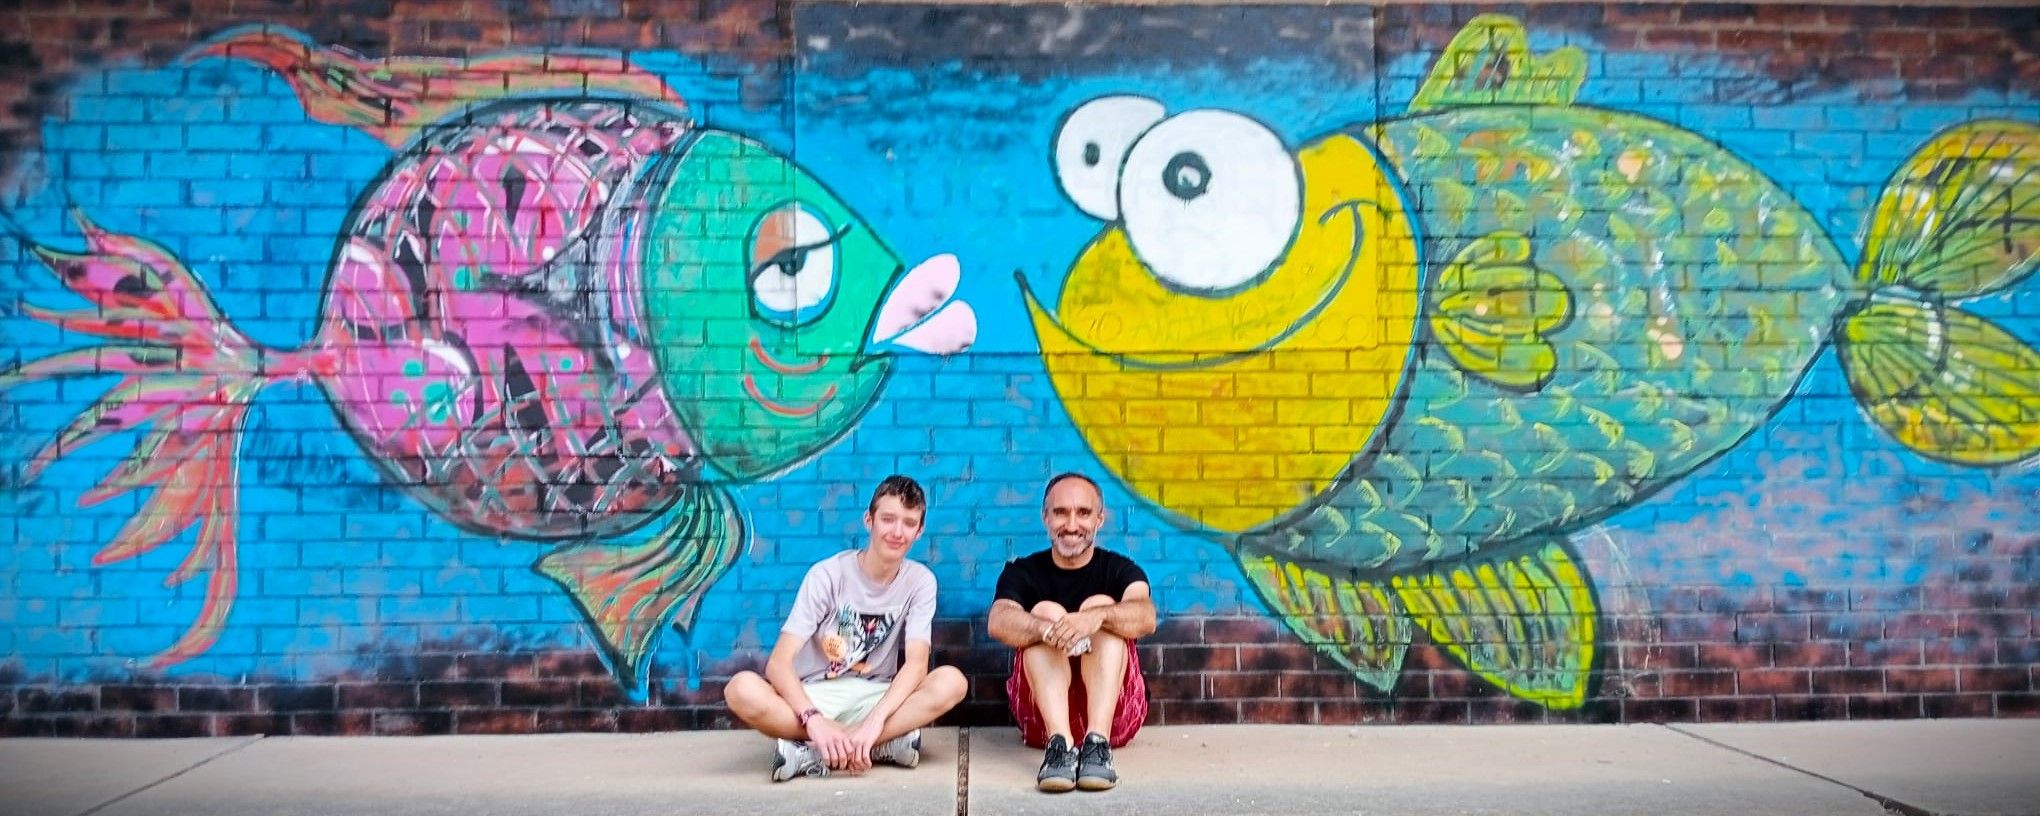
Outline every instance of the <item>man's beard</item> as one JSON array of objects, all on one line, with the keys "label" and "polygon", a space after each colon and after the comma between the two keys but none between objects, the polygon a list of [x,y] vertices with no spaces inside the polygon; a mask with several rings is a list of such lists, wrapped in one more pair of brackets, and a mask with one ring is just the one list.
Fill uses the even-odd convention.
[{"label": "man's beard", "polygon": [[1068,557],[1074,557],[1082,555],[1095,546],[1095,535],[1074,534],[1079,542],[1073,545],[1066,545],[1065,541],[1069,540],[1070,536],[1059,535],[1055,543],[1057,552]]}]

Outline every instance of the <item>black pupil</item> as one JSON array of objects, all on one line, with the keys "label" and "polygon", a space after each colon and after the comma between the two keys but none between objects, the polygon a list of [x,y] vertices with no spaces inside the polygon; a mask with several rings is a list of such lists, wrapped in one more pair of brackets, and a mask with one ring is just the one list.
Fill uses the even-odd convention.
[{"label": "black pupil", "polygon": [[1088,166],[1096,166],[1101,160],[1101,151],[1099,145],[1094,142],[1086,143],[1084,148],[1083,159],[1084,163]]},{"label": "black pupil", "polygon": [[1162,181],[1169,192],[1179,199],[1187,202],[1202,196],[1208,189],[1211,178],[1210,168],[1200,155],[1192,152],[1184,152],[1174,156],[1164,169]]}]

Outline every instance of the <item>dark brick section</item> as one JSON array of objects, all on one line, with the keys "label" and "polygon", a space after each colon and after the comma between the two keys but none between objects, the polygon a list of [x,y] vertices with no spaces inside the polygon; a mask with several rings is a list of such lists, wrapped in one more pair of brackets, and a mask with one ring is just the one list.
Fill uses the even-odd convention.
[{"label": "dark brick section", "polygon": [[507,49],[585,48],[679,52],[729,62],[734,73],[758,75],[742,83],[754,104],[776,100],[790,46],[790,6],[779,0],[565,0],[554,2],[466,2],[462,0],[307,0],[251,3],[197,2],[141,3],[125,0],[78,0],[64,3],[30,2],[6,3],[0,15],[0,97],[0,178],[14,172],[23,153],[37,145],[40,117],[60,105],[64,86],[89,69],[137,59],[153,64],[167,63],[216,32],[242,25],[271,24],[296,28],[321,43],[343,46],[371,55],[462,57]]},{"label": "dark brick section", "polygon": [[[1580,712],[1554,712],[1510,697],[1462,668],[1445,652],[1421,641],[1410,649],[1394,697],[1381,695],[1258,616],[1172,619],[1139,645],[1148,674],[1152,725],[1264,722],[1340,725],[1410,723],[1699,722],[2040,716],[2040,691],[2029,661],[2005,664],[1921,662],[1922,642],[1833,638],[1817,627],[1766,643],[1735,643],[1732,625],[1724,642],[1687,644],[1612,639],[1594,681],[1598,695]],[[382,653],[364,659],[360,669],[328,682],[201,686],[140,677],[89,685],[26,683],[0,687],[13,708],[0,715],[0,736],[207,736],[317,734],[423,735],[564,732],[641,732],[742,727],[721,706],[721,690],[731,673],[761,668],[765,655],[750,651],[707,666],[696,690],[669,679],[633,704],[594,655],[574,650]],[[936,663],[964,667],[972,685],[965,702],[941,721],[946,725],[1005,726],[1011,723],[1003,692],[1012,653],[989,640],[978,621],[943,620],[936,625]],[[1913,617],[1918,592],[1844,590],[1750,599],[1759,608],[1847,599],[1842,614]],[[1982,628],[2005,623],[1996,617],[1954,615],[1956,639],[2031,649],[2030,638],[1985,638]],[[1721,608],[1722,619],[1775,618],[1794,613],[1742,612],[1704,591],[1672,606]]]},{"label": "dark brick section", "polygon": [[[1410,53],[1437,53],[1474,15],[1508,13],[1538,32],[1590,36],[1607,49],[1687,53],[1728,62],[1777,81],[1769,96],[1875,85],[1883,96],[1953,97],[1977,88],[2032,87],[2039,73],[2040,8],[1866,8],[1785,4],[1388,4],[1379,7],[1296,5],[1154,7],[1142,6],[1066,7],[1057,5],[967,6],[825,2],[799,7],[797,27],[803,41],[820,37],[832,59],[815,61],[814,70],[851,71],[875,62],[964,60],[1031,77],[1133,64],[1228,69],[1271,53],[1294,55],[1365,75]],[[1722,94],[1733,95],[1733,84],[1723,83]]]},{"label": "dark brick section", "polygon": [[1328,66],[1350,66],[1367,72],[1375,66],[1376,11],[1368,6],[1185,6],[1169,8],[1123,5],[1022,5],[854,4],[830,2],[801,5],[795,23],[802,42],[825,42],[833,60],[812,70],[856,70],[853,66],[956,59],[991,63],[1030,78],[1154,61],[1238,68],[1269,54],[1313,56]]}]

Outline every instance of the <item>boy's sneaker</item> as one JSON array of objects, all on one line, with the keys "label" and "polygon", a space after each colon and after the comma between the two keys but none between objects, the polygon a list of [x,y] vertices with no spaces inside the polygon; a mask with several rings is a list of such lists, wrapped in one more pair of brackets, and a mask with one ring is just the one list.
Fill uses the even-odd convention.
[{"label": "boy's sneaker", "polygon": [[871,756],[874,761],[888,762],[906,768],[913,768],[917,766],[920,756],[921,737],[919,729],[915,730],[874,747]]},{"label": "boy's sneaker", "polygon": [[830,770],[809,742],[778,739],[771,778],[775,782],[783,782],[799,776],[821,777],[829,775]]},{"label": "boy's sneaker", "polygon": [[1068,792],[1077,785],[1078,767],[1077,753],[1069,747],[1067,740],[1062,735],[1054,735],[1049,738],[1040,770],[1037,777],[1037,789],[1044,792]]},{"label": "boy's sneaker", "polygon": [[1075,784],[1086,791],[1101,791],[1115,787],[1118,777],[1112,763],[1111,749],[1106,738],[1094,732],[1087,735],[1081,744],[1078,753],[1078,767]]}]

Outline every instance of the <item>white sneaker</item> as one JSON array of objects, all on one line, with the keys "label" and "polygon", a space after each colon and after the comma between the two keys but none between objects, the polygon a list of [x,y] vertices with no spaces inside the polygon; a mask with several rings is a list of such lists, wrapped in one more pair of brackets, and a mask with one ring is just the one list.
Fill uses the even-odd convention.
[{"label": "white sneaker", "polygon": [[778,739],[775,753],[771,779],[775,782],[782,782],[801,776],[821,777],[829,775],[830,771],[809,742]]},{"label": "white sneaker", "polygon": [[907,768],[917,767],[920,756],[920,746],[921,742],[920,731],[917,729],[887,742],[874,747],[871,753],[872,760],[887,762]]}]

